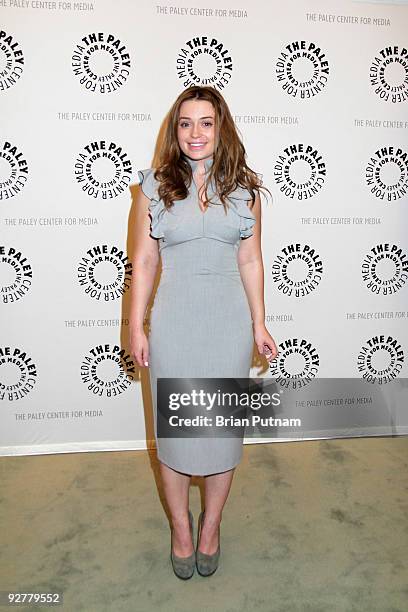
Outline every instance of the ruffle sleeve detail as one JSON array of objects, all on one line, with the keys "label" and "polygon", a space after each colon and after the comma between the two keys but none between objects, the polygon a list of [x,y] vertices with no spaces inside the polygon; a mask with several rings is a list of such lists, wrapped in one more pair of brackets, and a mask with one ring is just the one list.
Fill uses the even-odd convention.
[{"label": "ruffle sleeve detail", "polygon": [[162,219],[166,209],[163,202],[158,195],[158,182],[154,177],[155,168],[148,168],[150,169],[138,170],[139,184],[144,194],[150,199],[149,210],[151,217],[151,230],[150,235],[155,238],[162,238],[164,237],[162,225]]},{"label": "ruffle sleeve detail", "polygon": [[253,229],[252,229],[256,222],[255,218],[247,203],[248,201],[252,201],[252,197],[249,191],[241,187],[237,187],[229,196],[232,202],[232,206],[231,208],[240,218],[240,238],[245,238],[253,235]]}]

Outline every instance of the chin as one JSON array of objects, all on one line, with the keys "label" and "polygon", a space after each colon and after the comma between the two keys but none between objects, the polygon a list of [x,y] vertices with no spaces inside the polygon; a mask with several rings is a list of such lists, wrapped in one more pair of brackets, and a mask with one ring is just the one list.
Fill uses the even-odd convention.
[{"label": "chin", "polygon": [[188,149],[187,153],[186,154],[191,157],[197,158],[198,159],[202,159],[210,157],[210,156],[214,154],[210,151],[208,150],[196,150],[198,151]]}]

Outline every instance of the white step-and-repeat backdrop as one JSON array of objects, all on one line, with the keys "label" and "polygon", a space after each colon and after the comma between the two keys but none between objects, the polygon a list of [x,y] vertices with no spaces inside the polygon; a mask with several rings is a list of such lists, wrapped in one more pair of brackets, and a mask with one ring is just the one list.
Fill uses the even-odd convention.
[{"label": "white step-and-repeat backdrop", "polygon": [[[274,196],[273,202],[263,200],[263,245],[267,325],[281,351],[271,370],[254,354],[252,377],[362,379],[355,391],[327,386],[322,397],[308,400],[311,409],[318,407],[326,414],[322,437],[348,430],[334,421],[339,414],[365,414],[364,430],[348,428],[349,435],[400,434],[408,431],[395,380],[406,381],[408,349],[408,195],[408,7],[402,3],[300,1],[293,4],[272,0],[187,2],[131,0],[83,2],[24,0],[0,0],[0,97],[2,126],[0,134],[0,191],[1,223],[0,455],[145,448],[153,436],[148,370],[139,371],[128,352],[128,319],[132,264],[133,230],[132,195],[137,187],[137,170],[151,166],[155,142],[165,114],[180,91],[193,84],[209,85],[221,91],[230,107],[246,147],[249,165],[261,174]],[[394,390],[384,418],[371,401],[381,388]]]}]

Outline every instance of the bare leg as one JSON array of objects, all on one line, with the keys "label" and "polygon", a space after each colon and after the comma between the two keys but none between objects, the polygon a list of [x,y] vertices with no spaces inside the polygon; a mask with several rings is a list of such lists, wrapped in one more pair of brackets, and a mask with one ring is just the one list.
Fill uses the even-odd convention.
[{"label": "bare leg", "polygon": [[235,468],[222,473],[205,476],[205,517],[200,536],[199,549],[202,553],[213,554],[217,550],[218,544],[218,527],[221,521],[222,515],[222,511],[229,493],[234,473]]},{"label": "bare leg", "polygon": [[189,491],[191,476],[176,471],[159,461],[165,497],[170,511],[173,531],[173,550],[175,555],[182,557],[190,556],[194,550],[194,546],[191,538],[188,513],[189,505]]}]

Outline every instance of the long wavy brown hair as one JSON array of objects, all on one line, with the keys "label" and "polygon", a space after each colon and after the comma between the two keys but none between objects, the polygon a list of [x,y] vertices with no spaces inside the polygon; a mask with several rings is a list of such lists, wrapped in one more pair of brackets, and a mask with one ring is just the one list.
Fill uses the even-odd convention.
[{"label": "long wavy brown hair", "polygon": [[228,205],[227,197],[240,186],[250,192],[253,206],[255,197],[255,191],[264,190],[272,196],[271,191],[262,185],[262,177],[249,168],[246,162],[246,152],[226,102],[220,93],[213,88],[204,86],[193,86],[184,90],[176,99],[166,117],[162,130],[163,135],[158,154],[154,178],[160,182],[158,193],[167,209],[172,206],[174,200],[182,200],[186,198],[193,179],[191,166],[184,157],[178,142],[177,131],[181,105],[184,101],[193,99],[209,101],[213,106],[215,113],[215,145],[212,164],[204,185],[204,206],[210,203],[207,190],[212,180],[214,181],[215,191],[224,207],[225,213]]}]

